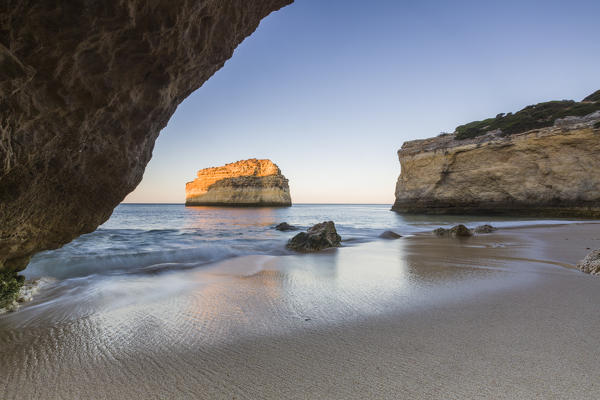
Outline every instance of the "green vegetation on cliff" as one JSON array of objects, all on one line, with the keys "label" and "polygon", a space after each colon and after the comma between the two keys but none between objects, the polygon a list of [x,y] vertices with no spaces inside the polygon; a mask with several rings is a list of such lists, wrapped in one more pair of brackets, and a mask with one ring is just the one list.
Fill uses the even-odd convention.
[{"label": "green vegetation on cliff", "polygon": [[600,102],[600,90],[597,91],[583,99],[584,102]]},{"label": "green vegetation on cliff", "polygon": [[4,308],[12,304],[18,297],[20,288],[24,285],[24,277],[14,272],[10,271],[0,271],[0,309]]},{"label": "green vegetation on cliff", "polygon": [[457,127],[455,131],[456,135],[456,139],[460,140],[480,136],[490,131],[500,129],[503,135],[509,135],[552,126],[557,119],[564,118],[570,116],[584,116],[600,110],[600,90],[585,98],[583,102],[576,102],[571,100],[551,101],[528,106],[516,113],[498,114],[495,118],[491,118],[480,121],[476,121],[463,125]]}]

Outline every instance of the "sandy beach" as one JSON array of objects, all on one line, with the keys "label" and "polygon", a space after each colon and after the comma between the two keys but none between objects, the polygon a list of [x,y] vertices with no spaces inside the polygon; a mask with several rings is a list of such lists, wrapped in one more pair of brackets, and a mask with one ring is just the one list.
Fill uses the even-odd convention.
[{"label": "sandy beach", "polygon": [[52,284],[18,312],[0,316],[0,391],[2,399],[65,398],[111,399],[133,398],[268,399],[599,399],[600,385],[597,379],[600,368],[600,278],[586,275],[571,267],[590,250],[600,247],[600,224],[587,223],[507,229],[463,240],[420,235],[389,241],[382,240],[309,255],[285,256],[244,256],[189,270],[90,279],[81,277],[79,286]]},{"label": "sandy beach", "polygon": [[600,400],[600,50],[600,0],[502,2],[258,0],[149,0],[89,1],[11,0],[0,2],[0,400],[299,400],[534,400]]}]

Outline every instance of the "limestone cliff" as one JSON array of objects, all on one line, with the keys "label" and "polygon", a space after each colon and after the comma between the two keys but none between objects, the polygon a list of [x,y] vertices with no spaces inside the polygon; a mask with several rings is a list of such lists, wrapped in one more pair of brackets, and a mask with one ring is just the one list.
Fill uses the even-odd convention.
[{"label": "limestone cliff", "polygon": [[197,89],[231,57],[236,46],[256,29],[261,19],[293,0],[212,0],[190,1],[173,0],[71,1],[39,0],[5,0],[0,3],[0,270],[21,270],[35,252],[56,248],[84,233],[91,232],[111,215],[113,208],[140,182],[146,165],[151,157],[155,140],[180,102]]},{"label": "limestone cliff", "polygon": [[186,205],[190,206],[199,205],[257,206],[291,206],[291,199],[287,180],[281,173],[276,164],[266,159],[259,160],[255,159],[250,159],[224,165],[226,166],[208,168],[198,171],[196,180],[186,183]]},{"label": "limestone cliff", "polygon": [[458,140],[455,134],[445,134],[435,138],[406,142],[398,152],[401,168],[401,173],[396,185],[396,200],[392,210],[407,213],[489,213],[567,216],[600,217],[600,110],[586,116],[557,119],[552,126],[505,136],[499,129],[473,138]]}]

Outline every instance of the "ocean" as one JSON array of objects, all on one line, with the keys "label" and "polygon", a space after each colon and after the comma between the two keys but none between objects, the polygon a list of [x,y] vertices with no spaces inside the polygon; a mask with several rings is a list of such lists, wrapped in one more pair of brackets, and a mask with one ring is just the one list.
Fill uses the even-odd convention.
[{"label": "ocean", "polygon": [[40,253],[34,257],[23,274],[30,279],[45,277],[64,279],[96,275],[115,275],[199,267],[229,258],[250,255],[286,255],[292,253],[285,249],[285,243],[298,232],[280,232],[274,229],[274,225],[285,221],[304,230],[317,223],[329,220],[334,221],[341,237],[343,246],[354,246],[362,243],[380,240],[378,236],[387,229],[405,236],[462,223],[470,227],[487,223],[500,227],[563,223],[569,221],[502,217],[401,215],[391,211],[391,205],[339,204],[300,204],[284,208],[185,207],[181,204],[121,204],[114,211],[110,219],[94,232],[80,237],[59,249]]},{"label": "ocean", "polygon": [[[591,371],[598,371],[598,280],[571,267],[600,241],[597,223],[568,224],[566,220],[541,220],[517,218],[398,215],[387,205],[332,205],[302,204],[287,208],[216,208],[155,204],[123,204],[116,208],[111,218],[94,232],[82,236],[62,248],[37,254],[24,273],[31,281],[33,296],[15,311],[0,315],[0,391],[2,399],[39,398],[275,399],[294,398],[421,398],[420,393],[438,393],[443,398],[475,398],[482,395],[480,382],[490,382],[484,396],[491,398],[531,398],[565,392],[565,398],[598,398]],[[342,247],[309,254],[295,254],[285,249],[286,241],[297,232],[278,232],[273,226],[284,221],[304,229],[323,220],[334,220],[342,239]],[[459,222],[471,228],[486,222],[503,229],[463,240],[418,234],[441,226],[449,227]],[[537,382],[532,391],[514,394],[514,382]],[[395,241],[378,238],[387,229],[405,236]]]}]

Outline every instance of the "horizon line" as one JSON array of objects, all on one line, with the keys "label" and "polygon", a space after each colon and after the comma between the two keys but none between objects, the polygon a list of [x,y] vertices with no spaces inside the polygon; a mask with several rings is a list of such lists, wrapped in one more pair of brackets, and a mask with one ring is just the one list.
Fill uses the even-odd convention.
[{"label": "horizon line", "polygon": [[[330,203],[308,202],[299,202],[297,203],[292,203],[292,207],[294,205],[390,205],[390,206],[394,203],[387,203],[389,202],[381,203],[375,203],[371,202],[367,203],[342,203],[334,202]],[[184,201],[180,203],[178,202],[122,202],[118,205],[126,205],[124,204],[133,205],[155,205],[159,204],[170,205],[185,205]],[[221,207],[220,205],[216,207]],[[210,206],[211,205],[205,205]]]}]

